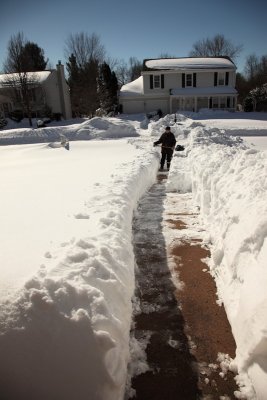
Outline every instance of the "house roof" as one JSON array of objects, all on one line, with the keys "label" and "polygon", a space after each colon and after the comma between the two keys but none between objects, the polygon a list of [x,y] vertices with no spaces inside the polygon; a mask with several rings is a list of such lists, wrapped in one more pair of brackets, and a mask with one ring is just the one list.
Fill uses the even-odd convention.
[{"label": "house roof", "polygon": [[183,70],[188,69],[192,70],[203,69],[236,69],[235,64],[227,57],[195,57],[191,58],[174,58],[148,59],[144,60],[143,65],[143,70]]},{"label": "house roof", "polygon": [[130,96],[137,96],[142,95],[144,94],[143,87],[143,76],[140,76],[140,77],[133,81],[126,84],[121,87],[120,92],[120,96],[125,96],[123,97]]},{"label": "house roof", "polygon": [[172,89],[170,94],[176,96],[201,96],[201,95],[205,96],[210,95],[214,96],[219,95],[230,95],[237,94],[237,90],[235,88],[227,86],[217,86],[215,87],[194,87],[186,88]]},{"label": "house roof", "polygon": [[[27,73],[27,77],[28,81],[34,83],[34,82],[43,83],[50,76],[51,72],[52,71],[37,71],[35,72],[29,72]],[[19,80],[19,75],[18,73],[15,73],[11,74],[0,74],[0,87],[6,87],[8,84],[8,82],[15,82]]]}]

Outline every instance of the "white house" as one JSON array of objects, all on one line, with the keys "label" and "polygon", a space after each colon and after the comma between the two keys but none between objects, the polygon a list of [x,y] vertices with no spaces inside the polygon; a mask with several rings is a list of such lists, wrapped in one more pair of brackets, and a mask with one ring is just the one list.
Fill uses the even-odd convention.
[{"label": "white house", "polygon": [[[32,72],[27,73],[27,79],[29,83],[31,94],[31,105],[33,116],[41,117],[45,116],[47,108],[51,109],[52,114],[58,114],[62,115],[64,119],[70,119],[72,116],[69,87],[66,81],[64,71],[64,67],[59,60],[56,69],[44,71]],[[13,84],[17,79],[16,74],[0,74],[0,114],[7,116],[9,112],[16,110],[21,110],[21,106],[20,101],[17,101],[11,93]]]},{"label": "white house", "polygon": [[237,92],[235,88],[236,78],[236,65],[227,57],[196,57],[192,58],[152,59],[144,60],[143,66],[143,70],[140,77],[134,81],[122,86],[119,95],[119,102],[122,107],[122,113],[148,113],[160,109],[164,114],[179,111],[198,111],[203,108],[220,109],[235,111],[236,107]]}]

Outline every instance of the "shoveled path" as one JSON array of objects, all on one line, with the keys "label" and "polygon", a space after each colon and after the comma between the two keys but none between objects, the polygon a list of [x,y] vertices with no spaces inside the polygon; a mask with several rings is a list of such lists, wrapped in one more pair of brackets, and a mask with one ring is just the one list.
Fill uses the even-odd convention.
[{"label": "shoveled path", "polygon": [[[163,217],[169,229],[182,230],[186,228],[183,215],[171,214],[166,217],[164,210],[164,202],[166,197],[165,186],[166,175],[158,175],[158,180],[140,202],[137,214],[133,225],[135,254],[137,266],[136,271],[136,295],[140,303],[140,312],[135,315],[135,329],[133,333],[137,340],[141,340],[146,337],[150,338],[146,351],[149,370],[133,378],[132,385],[136,392],[135,400],[165,400],[234,399],[233,393],[236,388],[232,373],[223,373],[217,360],[218,352],[227,353],[234,358],[235,345],[223,307],[218,306],[216,302],[216,289],[212,277],[206,272],[202,272],[206,267],[201,260],[209,256],[208,250],[204,249],[198,238],[184,241],[179,240],[168,249],[162,230]],[[173,282],[172,276],[178,274],[183,284],[183,290],[177,289]],[[172,194],[172,201],[179,201],[179,194]],[[172,275],[169,268],[170,260],[172,260]]]}]

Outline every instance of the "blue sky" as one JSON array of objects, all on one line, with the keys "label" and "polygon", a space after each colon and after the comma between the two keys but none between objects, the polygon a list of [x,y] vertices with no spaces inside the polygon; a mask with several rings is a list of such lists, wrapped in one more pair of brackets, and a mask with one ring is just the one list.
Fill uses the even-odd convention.
[{"label": "blue sky", "polygon": [[48,0],[44,1],[34,0],[3,0],[0,9],[0,71],[6,56],[6,52],[8,41],[12,35],[22,31],[28,40],[38,44],[45,52],[54,67],[59,59],[65,64],[64,51],[65,42],[70,33],[86,32],[90,35],[94,33],[98,34],[109,56],[113,58],[123,59],[127,62],[132,55],[140,60],[146,58],[155,58],[166,52],[171,56],[186,57],[192,48],[193,43],[201,39],[220,33],[237,45],[242,44],[244,48],[236,63],[239,71],[242,72],[246,56],[254,53],[259,56],[267,54],[267,25],[266,21],[267,9],[267,0],[226,0],[222,1],[210,0],[203,1],[191,0],[133,0],[73,0],[69,1],[57,0]]}]

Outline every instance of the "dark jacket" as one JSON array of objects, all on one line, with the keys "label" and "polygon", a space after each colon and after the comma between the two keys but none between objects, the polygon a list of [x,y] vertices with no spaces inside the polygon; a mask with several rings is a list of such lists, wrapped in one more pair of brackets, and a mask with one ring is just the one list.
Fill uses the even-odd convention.
[{"label": "dark jacket", "polygon": [[169,148],[173,149],[176,143],[176,140],[174,135],[170,130],[169,132],[165,132],[163,133],[158,141],[154,142],[154,145],[161,144],[162,144],[162,148]]}]

